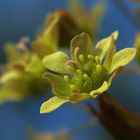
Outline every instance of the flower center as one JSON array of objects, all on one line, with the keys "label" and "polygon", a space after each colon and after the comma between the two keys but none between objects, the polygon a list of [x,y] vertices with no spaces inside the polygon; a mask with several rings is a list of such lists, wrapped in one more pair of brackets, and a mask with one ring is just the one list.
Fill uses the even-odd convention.
[{"label": "flower center", "polygon": [[74,57],[73,59],[68,61],[65,66],[66,66],[66,69],[72,74],[68,75],[65,75],[64,78],[65,82],[69,82],[70,83],[70,87],[74,94],[75,93],[88,93],[93,90],[99,88],[107,77],[107,72],[103,65],[101,65],[101,62],[99,57],[97,56],[93,57],[95,56],[88,54],[90,55],[85,56],[82,54],[78,54],[79,47],[75,48]]}]

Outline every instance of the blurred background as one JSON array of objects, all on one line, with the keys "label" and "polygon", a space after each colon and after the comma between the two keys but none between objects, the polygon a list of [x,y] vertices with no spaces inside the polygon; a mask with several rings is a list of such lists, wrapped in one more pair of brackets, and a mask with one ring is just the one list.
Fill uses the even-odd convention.
[{"label": "blurred background", "polygon": [[[76,109],[68,105],[64,106],[53,112],[49,114],[43,115],[39,113],[40,106],[42,102],[46,100],[46,97],[42,97],[38,99],[31,98],[21,102],[11,103],[11,102],[0,105],[0,140],[28,140],[26,135],[28,128],[33,128],[37,132],[43,133],[46,132],[50,132],[54,133],[59,132],[62,130],[74,130],[82,126],[80,125],[87,121],[92,117],[90,113],[83,112]],[[17,42],[22,36],[27,36],[33,39],[38,31],[39,31],[48,13],[52,12],[58,8],[62,8],[67,9],[68,5],[67,0],[30,0],[26,1],[20,0],[1,0],[0,3],[0,61],[1,65],[5,60],[5,57],[2,49],[4,44],[8,41]],[[108,0],[107,9],[106,13],[102,21],[101,26],[99,37],[100,38],[107,36],[114,31],[118,30],[120,35],[118,40],[117,47],[118,50],[122,48],[128,47],[132,47],[137,30],[119,10],[118,10],[113,2]],[[135,112],[140,113],[140,106],[139,102],[140,98],[140,77],[134,75],[120,74],[119,78],[115,79],[112,86],[110,90],[110,94],[116,99],[127,107]],[[91,127],[89,125],[88,129],[82,130],[82,133],[78,133],[74,135],[73,140],[104,140],[112,140],[112,138],[108,132],[95,120],[95,124]],[[131,10],[135,7],[136,3],[124,1]],[[87,7],[91,5],[95,0],[85,0],[83,4]]]}]

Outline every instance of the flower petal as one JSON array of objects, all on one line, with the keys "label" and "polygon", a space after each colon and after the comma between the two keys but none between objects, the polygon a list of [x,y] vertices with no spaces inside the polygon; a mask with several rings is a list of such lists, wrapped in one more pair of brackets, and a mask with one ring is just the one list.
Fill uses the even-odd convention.
[{"label": "flower petal", "polygon": [[40,109],[40,113],[49,113],[55,110],[63,104],[67,102],[68,102],[68,100],[61,98],[54,96],[56,97],[51,98],[47,101],[42,104]]},{"label": "flower petal", "polygon": [[116,53],[113,57],[111,65],[109,72],[110,73],[111,73],[116,69],[123,66],[127,65],[131,61],[133,60],[136,54],[136,49],[134,48],[126,48]]},{"label": "flower petal", "polygon": [[70,83],[69,82],[65,82],[64,79],[62,75],[57,75],[52,73],[46,72],[48,73],[45,73],[44,77],[46,78],[51,82],[52,86],[52,90],[55,95],[60,97],[67,98],[71,95],[72,92],[70,88]]},{"label": "flower petal", "polygon": [[97,89],[90,92],[90,96],[93,98],[95,98],[99,95],[97,94],[100,94],[108,90],[109,87],[107,81],[104,81],[102,85]]},{"label": "flower petal", "polygon": [[70,46],[70,50],[72,58],[76,57],[74,56],[75,48],[79,47],[77,48],[79,48],[78,52],[78,56],[80,54],[84,54],[82,55],[87,56],[88,54],[92,54],[93,56],[93,44],[91,39],[89,35],[85,33],[81,33],[83,34],[76,35],[72,40]]},{"label": "flower petal", "polygon": [[107,68],[105,69],[109,71],[111,65],[112,59],[116,51],[116,42],[113,36],[111,38],[111,43],[109,48],[106,54],[105,60],[104,63],[104,67]]},{"label": "flower petal", "polygon": [[116,41],[118,37],[118,32],[116,31],[113,33],[108,37],[103,39],[97,43],[96,48],[96,55],[99,56],[102,61],[109,48],[111,44],[112,36],[113,36]]},{"label": "flower petal", "polygon": [[64,53],[60,51],[57,52],[49,55],[48,55],[44,57],[42,63],[43,61],[43,65],[46,66],[44,67],[52,71],[60,73],[67,73],[67,70],[65,68],[65,63],[69,60],[68,56]]}]

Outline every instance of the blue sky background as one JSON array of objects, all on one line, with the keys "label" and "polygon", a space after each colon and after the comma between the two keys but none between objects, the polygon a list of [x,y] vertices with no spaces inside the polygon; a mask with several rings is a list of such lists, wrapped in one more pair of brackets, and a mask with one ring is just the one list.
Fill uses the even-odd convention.
[{"label": "blue sky background", "polygon": [[[91,118],[90,114],[84,112],[80,112],[72,108],[68,105],[64,106],[52,113],[47,115],[39,115],[39,109],[41,104],[47,98],[32,99],[18,103],[7,103],[0,106],[0,140],[26,140],[25,135],[25,128],[32,126],[39,132],[51,131],[55,132],[61,129],[69,129],[74,128],[78,126],[83,122]],[[3,62],[2,48],[3,44],[7,41],[13,41],[17,42],[22,36],[29,36],[30,38],[34,38],[35,34],[40,28],[48,12],[51,12],[57,8],[66,8],[66,0],[32,0],[25,1],[21,0],[1,0],[0,3],[0,48],[1,52],[0,57],[0,62]],[[102,24],[100,38],[104,37],[108,35],[113,31],[118,30],[120,34],[117,49],[120,49],[126,47],[131,47],[133,44],[134,37],[136,33],[135,29],[113,4],[109,1],[108,7],[108,11],[104,19]],[[140,77],[134,76],[135,75],[130,76],[121,74],[121,76],[114,81],[110,91],[111,95],[113,96],[122,103],[136,112],[140,112],[139,101],[140,97],[139,93],[140,89],[139,82],[140,84]],[[111,136],[107,132],[98,122],[95,126],[84,131],[81,134],[74,137],[74,140],[90,140],[94,139],[99,140],[112,140]],[[90,5],[93,0],[86,0],[85,5]],[[133,3],[129,3],[130,8],[133,7]]]}]

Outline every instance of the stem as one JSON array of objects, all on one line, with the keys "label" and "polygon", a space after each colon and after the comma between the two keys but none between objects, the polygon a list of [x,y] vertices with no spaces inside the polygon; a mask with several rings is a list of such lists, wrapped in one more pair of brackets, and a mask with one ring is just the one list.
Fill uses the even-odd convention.
[{"label": "stem", "polygon": [[135,15],[131,12],[130,11],[130,10],[125,4],[123,1],[124,0],[112,0],[112,1],[121,12],[128,20],[137,30],[140,30],[140,24]]}]

